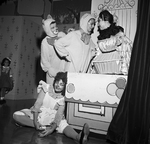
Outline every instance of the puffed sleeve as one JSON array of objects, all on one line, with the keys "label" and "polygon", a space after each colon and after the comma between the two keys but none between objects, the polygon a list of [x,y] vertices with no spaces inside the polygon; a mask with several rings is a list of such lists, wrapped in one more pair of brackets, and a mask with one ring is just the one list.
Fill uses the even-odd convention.
[{"label": "puffed sleeve", "polygon": [[99,49],[103,52],[110,52],[116,50],[116,37],[115,36],[104,40],[99,40],[98,43]]},{"label": "puffed sleeve", "polygon": [[36,102],[35,102],[33,107],[31,107],[31,111],[34,112],[41,112],[41,110],[40,109],[43,103],[43,99],[44,99],[46,93],[51,91],[51,87],[53,87],[49,84],[48,84],[41,80],[39,83],[38,87],[37,88],[37,92],[39,93],[37,98]]},{"label": "puffed sleeve", "polygon": [[45,93],[49,91],[49,87],[52,85],[48,84],[42,80],[39,82],[39,84],[37,88],[37,93],[41,93],[40,92],[42,89]]}]

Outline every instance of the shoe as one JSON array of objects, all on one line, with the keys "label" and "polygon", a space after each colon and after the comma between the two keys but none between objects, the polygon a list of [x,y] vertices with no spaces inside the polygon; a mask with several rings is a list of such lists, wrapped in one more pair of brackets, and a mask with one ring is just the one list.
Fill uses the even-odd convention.
[{"label": "shoe", "polygon": [[90,134],[89,125],[86,123],[85,123],[82,130],[80,140],[80,144],[87,144],[88,140],[89,132]]}]

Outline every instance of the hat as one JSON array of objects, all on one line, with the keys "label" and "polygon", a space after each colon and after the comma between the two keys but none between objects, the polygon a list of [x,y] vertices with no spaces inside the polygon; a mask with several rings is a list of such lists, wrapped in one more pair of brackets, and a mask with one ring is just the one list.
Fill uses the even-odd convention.
[{"label": "hat", "polygon": [[87,28],[88,21],[91,19],[95,19],[96,18],[92,15],[88,13],[86,13],[81,17],[80,22],[80,28],[86,33],[88,33]]},{"label": "hat", "polygon": [[46,34],[51,37],[56,37],[58,33],[56,33],[56,34],[52,32],[50,28],[50,24],[53,22],[55,22],[55,21],[50,14],[49,16],[48,14],[47,19],[44,20],[43,18],[42,22],[42,26]]}]

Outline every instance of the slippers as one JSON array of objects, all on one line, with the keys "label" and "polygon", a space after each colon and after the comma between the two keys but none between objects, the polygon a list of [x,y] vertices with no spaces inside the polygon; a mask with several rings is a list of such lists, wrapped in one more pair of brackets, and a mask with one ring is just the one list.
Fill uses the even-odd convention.
[{"label": "slippers", "polygon": [[80,144],[87,144],[88,140],[89,132],[90,134],[89,126],[86,122],[83,127],[80,140]]}]

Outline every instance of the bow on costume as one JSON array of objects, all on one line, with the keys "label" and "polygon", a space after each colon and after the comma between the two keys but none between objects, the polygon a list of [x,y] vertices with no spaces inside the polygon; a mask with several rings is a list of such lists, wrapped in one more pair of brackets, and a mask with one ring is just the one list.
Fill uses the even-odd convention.
[{"label": "bow on costume", "polygon": [[58,40],[58,37],[53,37],[51,38],[47,38],[47,43],[50,45],[54,46],[55,39],[56,40]]},{"label": "bow on costume", "polygon": [[90,43],[91,35],[84,32],[82,33],[81,34],[81,40],[87,45]]}]

